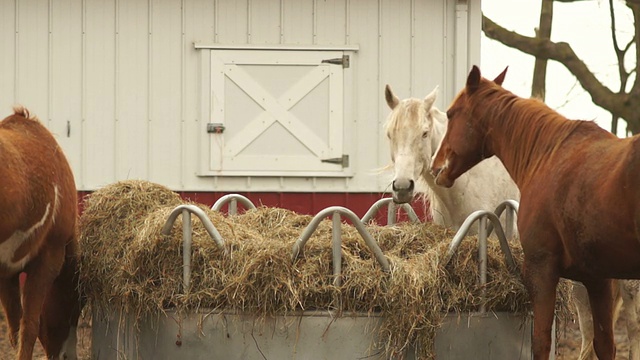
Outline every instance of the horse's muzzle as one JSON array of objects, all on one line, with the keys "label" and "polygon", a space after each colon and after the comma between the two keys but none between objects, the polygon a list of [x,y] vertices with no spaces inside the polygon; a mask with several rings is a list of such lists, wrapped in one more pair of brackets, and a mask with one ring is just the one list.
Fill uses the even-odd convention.
[{"label": "horse's muzzle", "polygon": [[415,184],[414,180],[408,179],[397,179],[392,182],[393,197],[393,201],[398,204],[408,203],[413,200]]},{"label": "horse's muzzle", "polygon": [[448,188],[452,187],[454,182],[450,180],[449,176],[447,176],[445,169],[446,168],[431,168],[431,174],[433,175],[435,184],[439,186],[442,186]]}]

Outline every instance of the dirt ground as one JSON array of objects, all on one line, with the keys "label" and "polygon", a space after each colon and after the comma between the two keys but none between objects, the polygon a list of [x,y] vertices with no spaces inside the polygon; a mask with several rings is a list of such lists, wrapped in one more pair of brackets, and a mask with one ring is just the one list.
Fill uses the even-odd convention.
[{"label": "dirt ground", "polygon": [[[78,333],[78,346],[77,348],[79,360],[87,360],[91,359],[91,332],[90,319],[86,316],[84,316],[80,319]],[[0,360],[11,360],[15,359],[15,350],[12,348],[8,338],[7,325],[4,315],[4,311],[0,308]],[[46,359],[43,348],[39,342],[37,342],[35,347],[33,359],[44,360]]]},{"label": "dirt ground", "polygon": [[[571,323],[565,328],[561,329],[560,337],[557,349],[558,351],[557,360],[575,360],[579,356],[581,340],[577,323]],[[91,331],[90,320],[87,316],[83,316],[80,322],[78,336],[78,350],[79,360],[87,360],[91,359]],[[14,359],[15,352],[8,340],[4,313],[0,310],[0,360],[10,360]],[[617,360],[628,360],[628,342],[626,335],[625,320],[621,318],[616,325],[616,328]],[[40,360],[45,358],[41,345],[37,342],[34,358]]]}]

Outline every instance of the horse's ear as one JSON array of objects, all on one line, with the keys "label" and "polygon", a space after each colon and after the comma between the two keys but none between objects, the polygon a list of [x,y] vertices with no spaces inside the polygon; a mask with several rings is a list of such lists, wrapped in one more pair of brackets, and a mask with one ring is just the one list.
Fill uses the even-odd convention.
[{"label": "horse's ear", "polygon": [[429,111],[435,102],[437,96],[438,90],[438,86],[436,86],[432,92],[425,97],[424,101],[424,105],[426,110]]},{"label": "horse's ear", "polygon": [[480,70],[475,64],[468,76],[466,84],[467,90],[470,92],[474,92],[478,88],[481,78]]},{"label": "horse's ear", "polygon": [[399,99],[393,92],[390,86],[390,85],[387,84],[385,88],[385,99],[388,105],[391,109],[394,109],[399,103]]},{"label": "horse's ear", "polygon": [[508,68],[508,66],[493,80],[495,84],[501,85],[504,81]]}]

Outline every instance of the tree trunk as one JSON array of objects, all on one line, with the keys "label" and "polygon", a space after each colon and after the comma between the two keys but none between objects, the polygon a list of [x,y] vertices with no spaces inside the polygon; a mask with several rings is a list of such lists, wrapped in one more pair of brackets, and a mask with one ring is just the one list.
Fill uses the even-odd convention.
[{"label": "tree trunk", "polygon": [[[533,76],[531,97],[540,98],[543,102],[545,99],[546,77],[547,64],[548,60],[546,58],[536,57],[534,68]],[[552,26],[553,12],[553,0],[542,0],[539,27],[536,33],[536,37],[541,39],[548,40],[550,39]]]}]

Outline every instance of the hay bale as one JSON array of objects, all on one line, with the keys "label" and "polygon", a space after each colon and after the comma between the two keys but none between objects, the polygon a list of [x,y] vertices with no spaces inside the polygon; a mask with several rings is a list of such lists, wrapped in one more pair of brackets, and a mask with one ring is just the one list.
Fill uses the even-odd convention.
[{"label": "hay bale", "polygon": [[[482,301],[486,301],[488,311],[528,312],[531,308],[526,290],[518,277],[507,270],[498,242],[489,240],[487,298],[481,299],[482,290],[478,282],[477,238],[465,239],[448,267],[444,269],[440,264],[455,233],[434,224],[402,223],[387,227],[371,225],[366,227],[392,264],[390,273],[384,273],[353,226],[342,223],[342,286],[333,285],[331,237],[331,220],[325,219],[307,243],[302,256],[293,263],[290,258],[293,245],[312,218],[283,209],[260,207],[240,215],[226,217],[204,205],[196,204],[204,211],[225,240],[226,255],[209,236],[199,220],[193,219],[192,275],[190,288],[182,289],[182,218],[178,218],[169,236],[162,236],[161,230],[169,213],[178,205],[175,197],[161,192],[165,200],[146,199],[152,204],[131,207],[129,202],[107,205],[120,197],[96,191],[88,202],[111,210],[99,217],[89,213],[90,219],[83,220],[82,237],[94,242],[90,250],[83,248],[85,287],[99,286],[101,291],[87,291],[92,306],[121,306],[120,310],[140,318],[146,315],[155,315],[170,307],[186,312],[201,308],[235,310],[256,316],[285,315],[305,310],[331,310],[379,313],[384,317],[377,337],[391,358],[399,357],[409,345],[420,344],[418,358],[433,358],[433,338],[446,313],[477,311]],[[121,215],[128,217],[133,231],[115,237],[102,229],[120,229]],[[560,287],[559,310],[566,314],[567,288]],[[516,262],[522,262],[522,249],[516,245],[513,249]],[[141,187],[128,187],[127,193],[145,190]],[[102,255],[100,260],[86,258],[98,253]],[[105,279],[107,273],[117,274]]]},{"label": "hay bale", "polygon": [[108,185],[85,197],[84,201],[84,210],[80,219],[80,243],[82,247],[79,269],[80,273],[80,283],[83,291],[99,310],[107,307],[111,301],[119,301],[122,295],[118,290],[117,284],[121,281],[121,260],[126,251],[149,212],[159,207],[167,205],[176,206],[182,203],[181,198],[174,192],[163,186],[146,181],[128,180]]}]

